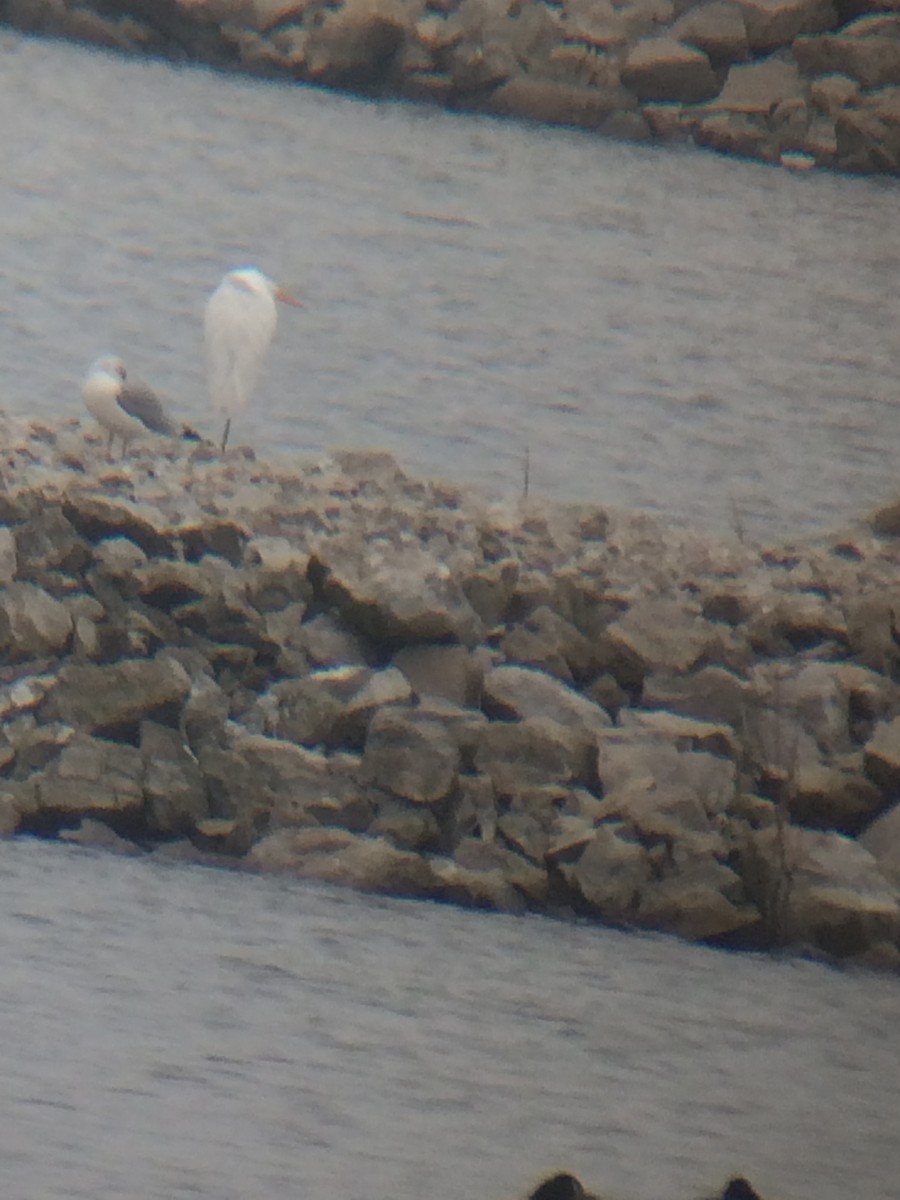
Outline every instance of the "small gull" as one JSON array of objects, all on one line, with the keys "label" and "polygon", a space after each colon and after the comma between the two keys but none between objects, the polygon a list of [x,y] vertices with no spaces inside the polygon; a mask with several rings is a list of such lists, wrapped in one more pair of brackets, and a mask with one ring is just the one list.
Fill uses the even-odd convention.
[{"label": "small gull", "polygon": [[128,442],[135,436],[149,432],[171,436],[177,435],[182,431],[167,415],[157,395],[146,385],[137,381],[129,382],[125,366],[121,358],[107,354],[95,360],[83,382],[83,397],[88,410],[108,433],[108,452],[112,449],[114,437],[122,438],[122,454],[126,453]]}]

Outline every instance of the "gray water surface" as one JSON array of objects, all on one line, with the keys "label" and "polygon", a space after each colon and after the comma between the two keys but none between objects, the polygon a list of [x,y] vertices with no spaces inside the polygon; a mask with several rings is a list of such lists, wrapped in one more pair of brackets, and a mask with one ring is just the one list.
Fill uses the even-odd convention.
[{"label": "gray water surface", "polygon": [[895,979],[838,973],[818,965],[730,955],[656,937],[640,937],[539,919],[488,915],[197,868],[123,859],[53,843],[0,842],[0,1150],[4,1200],[423,1200],[498,1200],[519,1195],[553,1167],[573,1169],[606,1195],[651,1200],[697,1197],[736,1170],[745,1171],[769,1200],[896,1200],[900,1164],[895,1115],[900,1111],[900,987]]},{"label": "gray water surface", "polygon": [[111,349],[172,398],[174,408],[214,437],[219,429],[205,405],[200,319],[206,296],[226,268],[252,261],[306,298],[305,311],[285,310],[254,411],[235,424],[235,435],[264,451],[308,455],[336,445],[383,446],[409,470],[518,495],[528,445],[534,493],[644,508],[714,529],[739,522],[760,537],[834,528],[895,493],[900,434],[897,388],[900,256],[899,181],[789,172],[694,151],[619,144],[592,136],[238,78],[10,36],[0,49],[3,172],[0,176],[0,403],[17,413],[81,414],[79,380],[95,354]]}]

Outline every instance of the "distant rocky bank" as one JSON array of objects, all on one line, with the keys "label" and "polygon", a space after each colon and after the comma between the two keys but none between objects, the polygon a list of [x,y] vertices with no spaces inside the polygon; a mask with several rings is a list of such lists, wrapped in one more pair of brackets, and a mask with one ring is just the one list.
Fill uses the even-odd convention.
[{"label": "distant rocky bank", "polygon": [[821,165],[848,171],[900,173],[900,0],[531,0],[17,0],[0,0],[0,21],[25,31],[69,37],[122,50],[382,95],[407,97],[453,107],[591,129],[617,137],[690,143],[797,168]]},{"label": "distant rocky bank", "polygon": [[196,442],[149,439],[126,460],[109,462],[100,432],[71,421],[52,426],[0,417],[0,829],[211,862],[504,911],[575,916],[738,948],[788,948],[895,968],[900,962],[900,510],[890,507],[840,538],[768,548],[669,529],[647,516],[519,498],[493,502],[445,484],[413,480],[384,452],[344,452],[294,468]]}]

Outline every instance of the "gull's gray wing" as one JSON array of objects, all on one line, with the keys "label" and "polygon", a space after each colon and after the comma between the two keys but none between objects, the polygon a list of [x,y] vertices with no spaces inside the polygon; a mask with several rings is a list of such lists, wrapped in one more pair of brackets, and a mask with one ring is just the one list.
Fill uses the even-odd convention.
[{"label": "gull's gray wing", "polygon": [[139,381],[125,381],[119,394],[118,403],[124,411],[141,422],[149,430],[155,433],[175,436],[179,432],[178,427],[168,416],[156,393],[147,385]]}]

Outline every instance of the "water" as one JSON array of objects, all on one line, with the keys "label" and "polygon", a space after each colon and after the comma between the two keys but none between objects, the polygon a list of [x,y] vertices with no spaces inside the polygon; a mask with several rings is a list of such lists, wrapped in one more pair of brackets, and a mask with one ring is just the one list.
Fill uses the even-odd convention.
[{"label": "water", "polygon": [[0,360],[5,368],[0,403],[20,413],[81,413],[79,379],[96,353],[112,349],[172,397],[176,409],[212,435],[219,431],[206,410],[200,347],[201,305],[225,268],[252,261],[306,297],[305,312],[286,310],[259,393],[259,413],[236,423],[235,436],[290,456],[336,445],[385,446],[411,471],[519,494],[527,444],[533,492],[652,510],[720,530],[736,519],[761,538],[834,528],[895,494],[900,435],[896,386],[900,261],[899,181],[794,173],[699,152],[619,144],[576,133],[339,96],[10,36],[0,50],[0,109],[7,114],[0,196]]},{"label": "water", "polygon": [[521,1194],[547,1170],[567,1166],[607,1193],[651,1200],[696,1196],[735,1170],[744,1170],[771,1200],[892,1200],[900,1167],[895,1118],[900,1102],[900,986],[892,978],[839,974],[817,964],[777,962],[539,919],[486,915],[146,860],[128,860],[47,843],[0,843],[0,955],[4,964],[0,994],[0,1143],[7,1200],[180,1200],[196,1196],[223,1200],[481,1200]]}]

